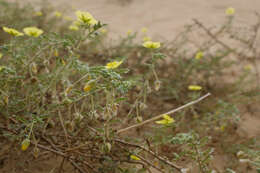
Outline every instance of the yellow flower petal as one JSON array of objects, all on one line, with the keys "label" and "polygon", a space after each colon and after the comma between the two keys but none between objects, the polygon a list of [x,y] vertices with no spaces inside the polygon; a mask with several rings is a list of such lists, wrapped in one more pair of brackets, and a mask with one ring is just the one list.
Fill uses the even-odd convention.
[{"label": "yellow flower petal", "polygon": [[53,14],[58,18],[60,18],[62,15],[62,13],[58,11],[57,11]]},{"label": "yellow flower petal", "polygon": [[79,30],[79,27],[73,24],[69,26],[69,29],[73,31],[75,31]]},{"label": "yellow flower petal", "polygon": [[197,85],[190,85],[189,84],[188,89],[193,91],[197,91],[202,89],[202,87]]},{"label": "yellow flower petal", "polygon": [[225,13],[227,14],[225,15],[233,15],[235,13],[235,9],[231,7],[229,8],[227,8]]},{"label": "yellow flower petal", "polygon": [[86,85],[85,83],[84,90],[86,92],[90,91],[92,87],[91,86],[91,85],[87,83]]},{"label": "yellow flower petal", "polygon": [[14,36],[23,36],[24,34],[14,29],[6,27],[3,27],[3,30],[8,33]]},{"label": "yellow flower petal", "polygon": [[167,114],[165,114],[164,113],[163,118],[169,121],[172,121],[174,119],[172,118]]},{"label": "yellow flower petal", "polygon": [[204,56],[203,52],[199,51],[199,53],[198,51],[195,57],[195,59],[199,60],[200,59]]},{"label": "yellow flower petal", "polygon": [[99,31],[103,34],[107,33],[107,30],[106,29],[102,29]]},{"label": "yellow flower petal", "polygon": [[127,33],[128,37],[129,36],[134,32],[132,30],[128,30]]},{"label": "yellow flower petal", "polygon": [[29,36],[36,37],[40,36],[43,32],[44,31],[36,27],[27,27],[23,29],[24,33]]},{"label": "yellow flower petal", "polygon": [[168,122],[166,119],[161,119],[163,120],[155,121],[157,124],[161,124],[165,125],[169,123]]},{"label": "yellow flower petal", "polygon": [[76,11],[76,15],[78,20],[77,21],[81,24],[83,24],[94,25],[98,23],[96,19],[89,13],[88,12]]},{"label": "yellow flower petal", "polygon": [[163,119],[155,122],[158,124],[162,124],[165,125],[170,124],[175,122],[175,120],[173,118],[166,114],[165,114],[161,117],[163,117]]},{"label": "yellow flower petal", "polygon": [[156,49],[160,47],[160,42],[157,42],[147,41],[143,43],[143,46],[146,48],[152,49]]},{"label": "yellow flower petal", "polygon": [[138,160],[136,161],[142,160],[140,158],[134,155],[130,155],[130,158],[133,160]]},{"label": "yellow flower petal", "polygon": [[106,68],[109,69],[114,69],[118,67],[118,66],[122,64],[123,61],[115,61],[113,62],[107,63]]}]

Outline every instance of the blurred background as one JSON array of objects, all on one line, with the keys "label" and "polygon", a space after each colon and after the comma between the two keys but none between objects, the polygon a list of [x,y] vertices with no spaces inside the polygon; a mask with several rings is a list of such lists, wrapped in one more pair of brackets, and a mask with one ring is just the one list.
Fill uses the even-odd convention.
[{"label": "blurred background", "polygon": [[[254,23],[256,19],[254,12],[260,12],[260,0],[202,0],[165,0],[161,1],[155,0],[78,0],[74,1],[68,0],[56,0],[54,1],[48,1],[52,4],[59,10],[63,10],[69,15],[74,17],[74,10],[80,10],[89,11],[95,18],[108,24],[109,26],[110,34],[117,37],[121,34],[125,34],[128,30],[139,31],[142,27],[146,27],[148,30],[148,34],[154,38],[170,40],[180,31],[182,31],[184,25],[191,23],[193,18],[197,18],[202,22],[209,25],[219,25],[223,22],[225,14],[225,9],[232,6],[236,11],[236,19],[237,23],[245,25]],[[11,2],[18,2],[22,4],[29,2],[33,4],[40,4],[42,0],[7,0]]]}]

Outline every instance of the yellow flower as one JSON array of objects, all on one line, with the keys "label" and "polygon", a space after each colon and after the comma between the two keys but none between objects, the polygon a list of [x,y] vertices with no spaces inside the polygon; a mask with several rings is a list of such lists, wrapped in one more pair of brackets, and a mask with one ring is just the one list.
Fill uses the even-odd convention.
[{"label": "yellow flower", "polygon": [[8,33],[14,36],[23,36],[24,34],[14,29],[6,27],[3,27],[3,30]]},{"label": "yellow flower", "polygon": [[36,27],[27,27],[23,29],[23,30],[26,35],[36,37],[40,36],[43,32],[44,31]]},{"label": "yellow flower", "polygon": [[127,33],[128,37],[129,36],[134,32],[132,30],[128,30]]},{"label": "yellow flower", "polygon": [[225,131],[226,125],[222,125],[221,124],[220,129],[222,132]]},{"label": "yellow flower", "polygon": [[73,24],[69,26],[69,29],[73,31],[75,31],[79,30],[79,27]]},{"label": "yellow flower", "polygon": [[188,89],[193,91],[197,91],[202,89],[202,87],[197,85],[190,85],[189,84]]},{"label": "yellow flower", "polygon": [[0,55],[0,60],[2,58],[3,54],[1,52]]},{"label": "yellow flower", "polygon": [[170,124],[175,122],[175,120],[168,115],[166,114],[164,114],[163,117],[163,119],[155,122],[158,124],[162,124],[165,125]]},{"label": "yellow flower", "polygon": [[109,69],[114,69],[118,67],[118,66],[122,64],[123,61],[112,61],[114,62],[107,63],[106,68]]},{"label": "yellow flower", "polygon": [[249,65],[244,66],[244,70],[247,71],[251,71],[253,69],[252,65],[248,64]]},{"label": "yellow flower", "polygon": [[84,87],[84,91],[86,92],[90,91],[92,87],[91,86],[90,84],[86,83]]},{"label": "yellow flower", "polygon": [[24,139],[21,144],[21,150],[24,151],[28,149],[26,148],[28,148],[30,144],[30,140],[27,138],[28,139]]},{"label": "yellow flower", "polygon": [[142,160],[140,158],[134,155],[130,155],[130,157],[132,160],[136,160],[137,161]]},{"label": "yellow flower", "polygon": [[34,15],[38,16],[42,16],[43,14],[43,13],[39,11],[34,13],[36,14]]},{"label": "yellow flower", "polygon": [[78,24],[83,24],[94,25],[98,23],[96,19],[89,13],[88,12],[76,11],[77,21],[80,23]]},{"label": "yellow flower", "polygon": [[142,33],[145,33],[149,30],[145,27],[143,27],[141,30]]},{"label": "yellow flower", "polygon": [[103,34],[106,34],[107,32],[107,30],[106,29],[102,29],[99,31]]},{"label": "yellow flower", "polygon": [[152,49],[156,49],[160,47],[160,42],[157,42],[147,41],[143,43],[143,46],[146,48]]},{"label": "yellow flower", "polygon": [[163,118],[169,121],[174,121],[174,119],[172,118],[170,118],[172,117],[167,114],[165,114],[164,113]]},{"label": "yellow flower", "polygon": [[199,60],[200,59],[204,56],[203,52],[200,51],[196,53],[195,59]]},{"label": "yellow flower", "polygon": [[58,11],[57,11],[53,14],[58,18],[60,18],[62,15],[62,13]]},{"label": "yellow flower", "polygon": [[227,14],[225,15],[233,15],[235,13],[235,9],[231,7],[229,8],[227,8],[225,13]]},{"label": "yellow flower", "polygon": [[151,41],[151,38],[147,36],[146,35],[143,39],[144,42],[149,41]]}]

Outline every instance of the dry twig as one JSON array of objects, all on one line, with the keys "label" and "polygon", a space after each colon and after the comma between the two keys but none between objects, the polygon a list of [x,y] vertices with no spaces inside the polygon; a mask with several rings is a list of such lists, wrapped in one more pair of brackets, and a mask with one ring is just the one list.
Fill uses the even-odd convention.
[{"label": "dry twig", "polygon": [[120,129],[121,130],[117,130],[117,134],[125,132],[133,128],[136,128],[144,125],[145,124],[152,122],[163,117],[163,115],[167,114],[169,114],[167,115],[172,114],[185,108],[197,103],[201,101],[212,94],[208,93],[207,94],[203,96],[196,100],[190,102],[184,105],[170,111],[165,113],[161,114],[149,119],[137,124],[135,124],[126,128]]}]

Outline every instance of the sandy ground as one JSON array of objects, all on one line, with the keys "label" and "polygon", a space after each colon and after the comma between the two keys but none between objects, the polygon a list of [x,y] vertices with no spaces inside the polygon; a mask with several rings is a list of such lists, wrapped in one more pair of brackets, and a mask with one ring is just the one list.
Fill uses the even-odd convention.
[{"label": "sandy ground", "polygon": [[[94,17],[103,22],[108,24],[112,35],[117,36],[124,34],[129,30],[138,31],[143,27],[147,27],[149,29],[148,34],[154,38],[167,39],[173,38],[178,32],[182,30],[184,25],[191,23],[193,18],[197,18],[206,24],[213,25],[220,25],[225,18],[225,9],[229,7],[235,8],[236,12],[236,19],[239,24],[249,24],[255,22],[254,12],[260,12],[260,0],[74,0],[58,0],[54,1],[49,1],[59,10],[67,9],[68,14],[74,17],[73,10],[68,10],[70,8],[88,11],[93,14]],[[41,0],[17,0],[21,3],[28,2],[37,3]],[[11,1],[18,1],[16,0],[8,0]],[[129,3],[122,3],[127,2]]]}]

